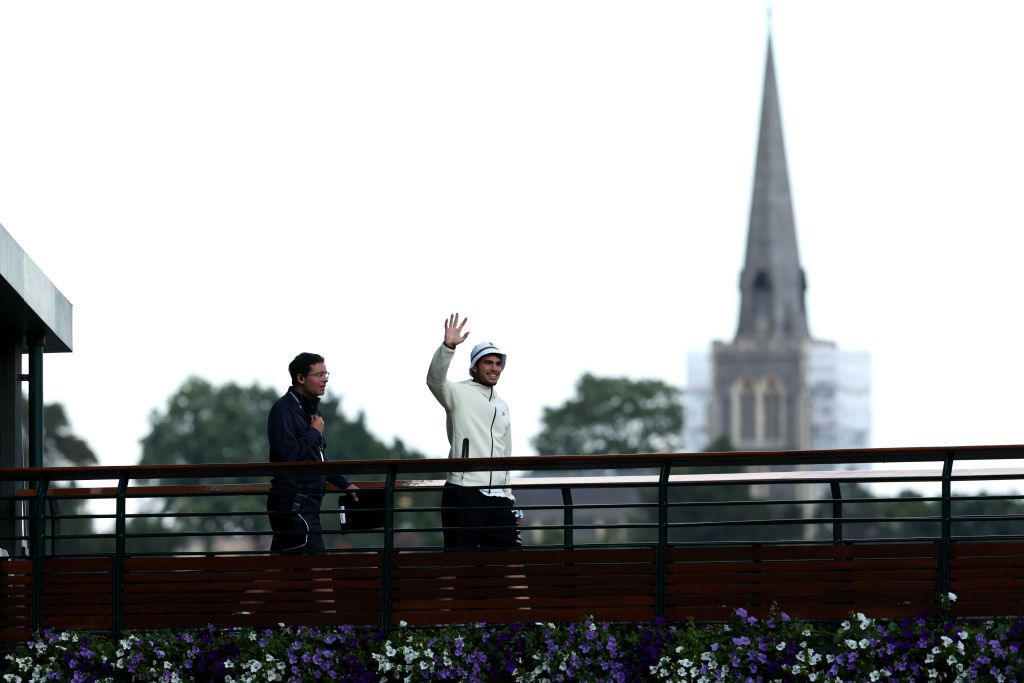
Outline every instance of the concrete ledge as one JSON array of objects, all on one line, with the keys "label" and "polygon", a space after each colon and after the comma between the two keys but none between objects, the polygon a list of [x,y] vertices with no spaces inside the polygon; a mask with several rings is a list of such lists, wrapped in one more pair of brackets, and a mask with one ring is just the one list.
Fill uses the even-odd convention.
[{"label": "concrete ledge", "polygon": [[41,335],[45,339],[45,352],[68,352],[72,350],[72,304],[53,284],[7,231],[0,224],[0,325],[3,331],[12,334],[25,334],[31,337]]}]

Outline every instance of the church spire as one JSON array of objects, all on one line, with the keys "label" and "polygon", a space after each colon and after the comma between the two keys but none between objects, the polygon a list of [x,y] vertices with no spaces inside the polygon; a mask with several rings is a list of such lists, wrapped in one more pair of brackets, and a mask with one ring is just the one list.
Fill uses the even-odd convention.
[{"label": "church spire", "polygon": [[758,146],[745,263],[740,280],[741,299],[740,316],[736,339],[804,339],[809,337],[804,301],[805,281],[799,259],[774,66],[771,37],[768,42]]}]

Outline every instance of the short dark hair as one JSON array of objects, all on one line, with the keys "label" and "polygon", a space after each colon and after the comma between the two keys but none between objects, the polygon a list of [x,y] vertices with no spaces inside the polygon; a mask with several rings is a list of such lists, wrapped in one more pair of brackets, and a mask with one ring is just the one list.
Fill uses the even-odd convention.
[{"label": "short dark hair", "polygon": [[289,364],[288,368],[293,386],[297,381],[298,375],[307,375],[311,367],[316,364],[325,362],[324,358],[318,354],[304,352],[297,355]]}]

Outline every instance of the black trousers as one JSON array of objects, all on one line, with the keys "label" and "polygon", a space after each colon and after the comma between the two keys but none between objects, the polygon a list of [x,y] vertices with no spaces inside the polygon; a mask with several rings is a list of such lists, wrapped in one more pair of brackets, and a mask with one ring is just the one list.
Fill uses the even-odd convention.
[{"label": "black trousers", "polygon": [[513,509],[513,501],[505,497],[485,496],[479,489],[446,483],[442,492],[441,513],[445,550],[493,549],[520,548],[522,544],[516,518]]},{"label": "black trousers", "polygon": [[267,509],[271,527],[274,533],[270,551],[288,554],[317,554],[325,552],[320,515],[321,495],[309,495],[290,492],[272,491],[268,494]]}]

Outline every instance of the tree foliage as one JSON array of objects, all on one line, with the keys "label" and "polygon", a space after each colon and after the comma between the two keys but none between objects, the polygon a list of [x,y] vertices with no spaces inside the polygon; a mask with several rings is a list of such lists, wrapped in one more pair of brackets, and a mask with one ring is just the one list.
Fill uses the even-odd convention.
[{"label": "tree foliage", "polygon": [[[61,403],[50,403],[43,406],[43,465],[47,467],[94,466],[98,464],[98,458],[86,441],[74,432],[66,410]],[[62,498],[56,503],[60,519],[59,523],[60,549],[63,553],[86,552],[94,537],[94,526],[84,499]],[[29,408],[27,399],[22,396],[22,426],[23,442],[28,442],[28,414]],[[78,485],[75,481],[59,482],[60,487],[74,488]]]},{"label": "tree foliage", "polygon": [[[218,387],[201,378],[191,377],[168,400],[166,409],[150,413],[151,432],[142,440],[142,456],[140,464],[186,464],[264,462],[268,460],[267,417],[273,404],[281,395],[277,390],[256,384],[246,387],[231,383]],[[320,408],[324,416],[328,460],[357,459],[412,458],[423,456],[406,448],[399,439],[389,446],[367,431],[364,415],[360,414],[353,420],[343,415],[341,398],[329,395],[321,401]]]},{"label": "tree foliage", "polygon": [[683,410],[678,389],[661,381],[597,377],[588,373],[583,375],[577,383],[575,396],[558,408],[544,408],[541,431],[532,442],[540,455],[577,455],[676,452],[682,447]]},{"label": "tree foliage", "polygon": [[[74,432],[65,408],[61,403],[44,404],[43,411],[43,465],[47,467],[86,466],[98,465],[98,458],[86,441]],[[28,418],[29,406],[27,398],[22,395],[22,430],[23,442],[28,443]]]},{"label": "tree foliage", "polygon": [[74,433],[69,419],[63,405],[59,403],[45,405],[43,411],[44,433],[44,466],[93,466],[98,464],[97,456],[85,440]]}]

